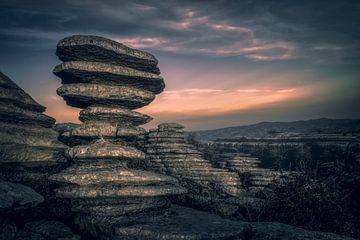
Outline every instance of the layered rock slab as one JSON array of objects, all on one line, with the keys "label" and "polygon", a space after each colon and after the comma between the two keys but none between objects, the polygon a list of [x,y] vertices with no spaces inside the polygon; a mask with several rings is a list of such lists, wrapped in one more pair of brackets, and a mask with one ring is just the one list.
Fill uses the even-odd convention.
[{"label": "layered rock slab", "polygon": [[150,216],[126,217],[131,220],[132,224],[128,225],[128,220],[124,221],[124,218],[119,218],[113,219],[111,224],[106,220],[92,216],[83,216],[77,219],[80,227],[90,230],[93,235],[98,237],[99,240],[111,239],[115,240],[140,239],[154,240],[161,239],[167,240],[186,239],[190,240],[211,239],[224,239],[240,240],[247,239],[262,240],[266,239],[295,240],[311,239],[318,240],[327,240],[353,239],[334,234],[313,231],[309,231],[284,224],[276,223],[253,223],[227,220],[212,214],[207,213],[184,207],[173,205],[165,216]]},{"label": "layered rock slab", "polygon": [[242,191],[239,185],[240,181],[236,174],[213,167],[211,163],[202,158],[201,152],[196,149],[185,141],[183,126],[176,123],[164,123],[159,125],[157,129],[150,130],[146,140],[146,148],[148,163],[154,170],[168,174],[177,178],[186,186],[190,189],[201,189],[201,188],[216,192],[233,196],[238,194]]},{"label": "layered rock slab", "polygon": [[98,84],[113,85],[137,87],[150,91],[157,94],[163,91],[165,85],[162,77],[156,74],[141,71],[126,67],[110,64],[98,62],[71,61],[73,62],[66,62],[55,67],[54,74],[63,79],[62,84],[77,83],[87,83]]},{"label": "layered rock slab", "polygon": [[56,175],[51,176],[51,180],[59,185],[55,192],[58,197],[70,199],[72,203],[72,211],[76,213],[79,218],[95,217],[108,222],[108,227],[114,228],[119,218],[128,219],[128,216],[159,214],[165,213],[170,206],[168,196],[186,193],[186,189],[180,187],[176,179],[169,176],[132,168],[138,163],[145,160],[145,153],[135,147],[137,138],[143,138],[145,130],[138,126],[150,121],[151,117],[131,110],[147,105],[153,101],[156,94],[161,92],[165,85],[162,77],[158,75],[157,60],[151,55],[141,51],[131,49],[113,41],[98,37],[80,36],[72,36],[59,42],[57,50],[58,57],[65,62],[55,68],[54,73],[62,79],[63,85],[57,90],[58,94],[64,98],[68,105],[83,108],[80,114],[81,125],[68,128],[62,131],[61,138],[72,144],[72,148],[65,151],[65,156],[75,164]]},{"label": "layered rock slab", "polygon": [[136,88],[123,86],[112,86],[108,85],[92,84],[77,83],[75,84],[68,84],[64,85],[57,89],[57,94],[64,98],[68,105],[75,107],[84,108],[93,105],[103,105],[108,106],[115,105],[128,108],[133,109],[139,108],[147,105],[154,100],[155,96],[152,92]]},{"label": "layered rock slab", "polygon": [[130,48],[118,42],[108,39],[102,37],[85,35],[75,35],[62,39],[57,46],[56,54],[63,62],[72,61],[95,61],[109,63],[149,72],[159,74],[161,70],[157,67],[158,61],[154,56],[146,52]]}]

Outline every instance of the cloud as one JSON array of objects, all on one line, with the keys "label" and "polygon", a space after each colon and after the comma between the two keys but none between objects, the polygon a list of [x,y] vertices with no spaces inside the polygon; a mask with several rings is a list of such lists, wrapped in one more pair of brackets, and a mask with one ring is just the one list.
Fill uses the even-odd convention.
[{"label": "cloud", "polygon": [[112,39],[133,47],[151,50],[155,50],[184,54],[195,54],[226,57],[227,56],[243,56],[251,60],[257,61],[283,60],[292,58],[295,47],[293,44],[286,42],[267,41],[256,37],[253,30],[246,27],[230,25],[223,22],[214,21],[210,16],[200,15],[197,11],[186,9],[181,9],[181,21],[160,21],[161,27],[183,32],[181,36],[172,37],[170,36],[148,38],[139,36],[131,38],[125,38],[117,37]]},{"label": "cloud", "polygon": [[[132,1],[118,0],[104,0],[72,1],[66,0],[49,4],[44,0],[33,1],[15,0],[13,1],[0,3],[0,13],[2,17],[0,37],[2,46],[15,45],[32,47],[36,44],[41,47],[54,46],[59,38],[72,34],[97,34],[113,38],[139,48],[182,54],[227,57],[242,56],[251,61],[268,61],[306,58],[320,63],[343,62],[353,63],[359,56],[360,48],[359,35],[360,27],[356,23],[360,21],[359,4],[353,1],[341,1],[330,0],[325,3],[321,1],[304,1],[300,4],[292,1],[237,1],[225,2],[220,0],[198,1],[176,0],[160,2],[141,0]],[[339,10],[345,14],[339,15]]]}]

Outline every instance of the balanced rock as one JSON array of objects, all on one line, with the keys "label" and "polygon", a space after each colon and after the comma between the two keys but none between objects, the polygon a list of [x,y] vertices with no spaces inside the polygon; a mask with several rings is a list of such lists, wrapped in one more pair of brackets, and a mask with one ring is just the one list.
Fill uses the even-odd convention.
[{"label": "balanced rock", "polygon": [[63,39],[58,43],[56,53],[59,58],[64,62],[73,61],[85,61],[90,62],[94,61],[108,63],[120,66],[123,66],[151,73],[159,74],[161,70],[157,67],[158,61],[154,56],[146,52],[130,48],[120,43],[102,37],[94,36],[75,35]]},{"label": "balanced rock", "polygon": [[139,51],[130,49],[120,44],[102,38],[83,36],[74,36],[60,41],[58,45],[57,54],[65,62],[55,68],[54,73],[59,76],[64,84],[56,91],[71,106],[84,108],[80,113],[81,125],[65,129],[60,136],[73,144],[72,148],[65,150],[65,156],[75,164],[49,178],[60,187],[55,192],[58,197],[70,199],[72,203],[72,211],[77,213],[79,219],[86,219],[91,216],[109,223],[127,215],[160,214],[170,207],[168,196],[186,193],[186,189],[180,186],[177,180],[172,177],[147,171],[131,168],[138,162],[145,161],[145,153],[135,147],[135,140],[144,136],[145,130],[138,126],[150,121],[151,117],[131,110],[147,105],[153,101],[156,93],[161,92],[164,87],[163,78],[157,74],[157,61],[152,55]]}]

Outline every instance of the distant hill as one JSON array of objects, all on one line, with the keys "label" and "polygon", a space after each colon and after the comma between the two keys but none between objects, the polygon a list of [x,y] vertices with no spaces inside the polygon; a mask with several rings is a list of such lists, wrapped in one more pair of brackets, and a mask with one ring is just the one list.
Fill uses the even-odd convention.
[{"label": "distant hill", "polygon": [[360,133],[360,119],[332,119],[323,118],[319,119],[309,120],[304,121],[282,122],[261,122],[256,124],[224,128],[211,130],[199,131],[195,131],[187,134],[194,133],[196,140],[204,142],[211,141],[220,138],[239,138],[243,137],[252,138],[261,138],[285,135],[307,134],[316,133],[320,134],[343,133]]}]

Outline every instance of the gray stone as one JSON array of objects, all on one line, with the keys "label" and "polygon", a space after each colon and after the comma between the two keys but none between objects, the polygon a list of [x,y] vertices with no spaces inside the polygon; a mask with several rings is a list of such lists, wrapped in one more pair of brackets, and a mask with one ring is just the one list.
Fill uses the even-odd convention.
[{"label": "gray stone", "polygon": [[90,106],[80,112],[80,116],[79,119],[84,122],[87,121],[97,121],[116,122],[122,125],[135,125],[135,126],[147,123],[153,119],[151,117],[125,108],[117,107],[113,106],[109,107],[99,106]]},{"label": "gray stone", "polygon": [[13,183],[1,180],[0,181],[0,211],[9,211],[7,210],[13,211],[22,210],[34,207],[43,202],[44,200],[43,196],[42,196],[29,187],[25,186],[21,184]]},{"label": "gray stone", "polygon": [[0,102],[0,121],[3,122],[15,123],[21,125],[36,125],[46,127],[52,127],[55,122],[53,118],[36,111],[28,110],[18,107],[11,103],[7,102],[3,101],[5,102]]},{"label": "gray stone", "polygon": [[58,134],[57,132],[50,128],[46,128],[38,126],[20,126],[16,124],[4,123],[0,122],[0,129],[2,129],[0,136],[0,144],[9,143],[32,146],[45,147],[50,147],[58,149],[63,149],[68,148],[61,143],[57,140]]},{"label": "gray stone", "polygon": [[55,67],[54,74],[61,78],[63,84],[76,83],[86,83],[110,85],[130,86],[150,91],[156,94],[162,92],[165,86],[163,78],[157,74],[145,72],[122,66],[98,62],[71,61],[63,63]]},{"label": "gray stone", "polygon": [[112,166],[108,167],[106,166],[86,165],[88,166],[80,165],[76,165],[66,169],[60,173],[51,176],[50,179],[57,182],[64,183],[70,183],[80,185],[120,185],[124,186],[129,185],[147,185],[159,183],[177,183],[177,179],[167,176],[145,171],[125,169],[121,167],[116,167]]},{"label": "gray stone", "polygon": [[154,100],[155,96],[154,94],[148,91],[135,88],[131,87],[119,86],[113,86],[93,84],[68,84],[64,85],[57,89],[57,94],[64,98],[68,105],[75,107],[85,108],[89,106],[98,104],[108,106],[114,105],[123,107],[127,107],[131,109],[142,107],[148,104]]},{"label": "gray stone", "polygon": [[41,221],[31,222],[25,224],[24,230],[30,232],[39,234],[49,240],[80,240],[80,236],[74,234],[69,227],[60,222],[56,221],[52,221],[42,220]]},{"label": "gray stone", "polygon": [[130,67],[136,69],[156,73],[160,72],[157,66],[158,62],[154,56],[146,52],[130,48],[120,43],[102,37],[81,35],[75,35],[62,39],[58,44],[56,54],[63,61],[94,61],[110,63],[122,66]]},{"label": "gray stone", "polygon": [[66,162],[66,159],[62,155],[63,148],[43,147],[34,146],[30,146],[23,144],[14,144],[8,143],[10,144],[0,144],[0,164],[31,164],[36,163],[44,166],[49,165],[56,165],[62,162]]},{"label": "gray stone", "polygon": [[169,207],[169,202],[165,199],[158,199],[160,200],[148,201],[143,200],[142,202],[126,204],[112,205],[107,204],[101,205],[73,204],[72,210],[76,212],[91,214],[98,216],[116,216],[133,214],[142,213],[146,211],[157,210]]},{"label": "gray stone", "polygon": [[141,151],[135,148],[118,144],[111,143],[107,141],[103,140],[98,140],[91,144],[87,145],[76,146],[65,151],[65,156],[69,158],[77,160],[84,159],[125,159],[145,159],[145,154]]},{"label": "gray stone", "polygon": [[18,107],[34,111],[41,112],[45,111],[46,108],[37,103],[33,98],[23,90],[15,84],[12,80],[2,73],[0,71],[0,99],[2,102],[11,103]]},{"label": "gray stone", "polygon": [[158,186],[126,186],[122,187],[118,186],[71,186],[60,188],[55,190],[58,197],[65,198],[102,198],[133,197],[145,197],[165,196],[172,195],[183,194],[187,192],[184,188],[174,185],[162,185]]}]

